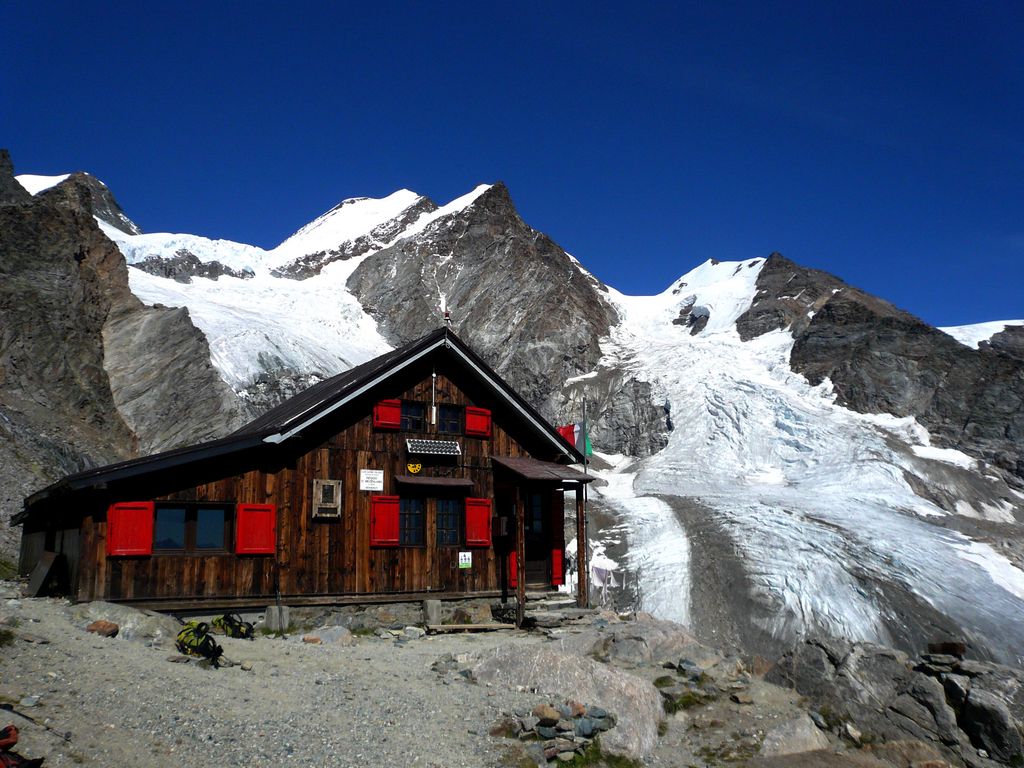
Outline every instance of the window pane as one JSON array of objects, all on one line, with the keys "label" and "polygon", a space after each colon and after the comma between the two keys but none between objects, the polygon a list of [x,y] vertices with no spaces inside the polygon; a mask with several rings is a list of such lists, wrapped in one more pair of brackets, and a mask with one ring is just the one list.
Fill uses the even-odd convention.
[{"label": "window pane", "polygon": [[538,535],[543,532],[543,500],[541,494],[532,494],[530,497],[530,508],[526,523],[527,530],[531,530]]},{"label": "window pane", "polygon": [[185,524],[186,512],[185,508],[165,508],[157,507],[155,514],[154,537],[154,549],[185,549]]},{"label": "window pane", "polygon": [[407,402],[403,402],[401,408],[401,429],[407,431],[423,431],[425,407],[423,403]]},{"label": "window pane", "polygon": [[444,434],[461,434],[463,430],[462,427],[462,408],[458,406],[446,405],[439,406],[438,421],[438,432]]},{"label": "window pane", "polygon": [[455,499],[437,499],[437,545],[458,545],[460,540],[459,531],[460,501]]},{"label": "window pane", "polygon": [[320,504],[328,506],[331,506],[335,504],[335,486],[331,483],[325,483],[320,487],[321,495]]},{"label": "window pane", "polygon": [[225,523],[226,513],[225,509],[199,507],[197,511],[196,526],[196,549],[223,549],[225,542]]},{"label": "window pane", "polygon": [[424,541],[424,501],[420,498],[400,499],[400,544],[422,545]]}]

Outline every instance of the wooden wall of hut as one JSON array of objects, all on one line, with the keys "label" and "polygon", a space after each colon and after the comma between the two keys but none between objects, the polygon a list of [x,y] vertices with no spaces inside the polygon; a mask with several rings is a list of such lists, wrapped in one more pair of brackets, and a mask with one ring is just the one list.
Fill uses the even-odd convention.
[{"label": "wooden wall of hut", "polygon": [[[161,496],[158,500],[177,501],[275,504],[277,508],[277,555],[236,555],[230,552],[191,554],[160,554],[144,557],[106,557],[106,509],[98,509],[84,518],[77,595],[78,600],[177,600],[225,597],[272,600],[277,591],[287,597],[383,595],[409,593],[464,594],[499,590],[501,571],[494,547],[436,546],[434,504],[427,504],[423,546],[369,547],[371,497],[378,494],[401,495],[395,477],[408,474],[407,463],[421,460],[406,453],[407,438],[457,439],[463,452],[455,463],[423,460],[422,477],[440,476],[464,478],[473,481],[465,496],[494,499],[494,478],[488,457],[529,455],[505,429],[496,410],[491,438],[439,435],[431,424],[421,433],[375,430],[371,410],[364,407],[355,423],[336,424],[333,433],[280,468],[251,470]],[[439,404],[475,405],[454,382],[439,374],[434,382],[428,375],[394,396],[425,403],[429,414],[433,386]],[[313,482],[319,479],[341,480],[343,493],[342,512],[339,519],[316,518],[313,513]],[[383,491],[360,491],[359,472],[364,469],[383,470]],[[561,493],[550,491],[552,513],[562,515]],[[472,551],[472,568],[459,568],[459,551]],[[435,490],[428,488],[419,492],[430,498]]]}]

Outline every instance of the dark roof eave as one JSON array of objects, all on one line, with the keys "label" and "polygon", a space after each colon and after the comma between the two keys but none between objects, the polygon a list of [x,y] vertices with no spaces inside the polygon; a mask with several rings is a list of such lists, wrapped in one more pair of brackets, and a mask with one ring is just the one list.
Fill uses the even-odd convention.
[{"label": "dark roof eave", "polygon": [[18,525],[27,518],[32,508],[47,499],[152,472],[179,467],[248,449],[267,445],[261,435],[250,435],[240,439],[225,438],[196,446],[178,449],[85,471],[64,478],[26,498],[22,510],[11,517],[11,525]]}]

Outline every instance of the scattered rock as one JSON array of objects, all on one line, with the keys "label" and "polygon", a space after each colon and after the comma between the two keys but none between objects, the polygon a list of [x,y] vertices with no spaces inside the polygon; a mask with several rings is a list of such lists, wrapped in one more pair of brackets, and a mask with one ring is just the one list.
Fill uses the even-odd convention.
[{"label": "scattered rock", "polygon": [[474,677],[482,684],[502,685],[514,691],[518,686],[544,693],[569,696],[578,701],[601,701],[605,708],[617,713],[616,726],[602,737],[602,747],[609,752],[641,759],[652,751],[658,740],[657,728],[663,713],[660,695],[655,687],[639,678],[582,656],[547,647],[525,648],[511,646],[498,648],[473,668]]},{"label": "scattered rock", "polygon": [[841,735],[857,746],[861,745],[863,736],[862,732],[855,726],[851,723],[848,722],[843,725]]},{"label": "scattered rock", "polygon": [[765,735],[761,750],[761,754],[768,756],[775,756],[788,755],[825,749],[829,747],[829,740],[809,717],[803,716],[783,723],[769,730]]},{"label": "scattered rock", "polygon": [[93,622],[86,627],[86,632],[94,633],[104,637],[116,637],[119,631],[119,626],[112,622],[104,620],[98,620]]},{"label": "scattered rock", "polygon": [[348,628],[339,625],[323,627],[303,637],[304,642],[319,644],[326,644],[342,646],[351,646],[356,644],[357,640],[353,634]]},{"label": "scattered rock", "polygon": [[561,714],[559,710],[548,704],[543,704],[533,708],[532,715],[537,718],[540,726],[549,727],[556,725],[561,718]]},{"label": "scattered rock", "polygon": [[404,636],[411,639],[418,639],[425,636],[426,632],[423,628],[415,626],[406,626],[403,631]]},{"label": "scattered rock", "polygon": [[253,670],[254,666],[253,662],[249,661],[243,661],[240,665],[240,669],[247,672]]},{"label": "scattered rock", "polygon": [[[609,731],[615,724],[615,717],[600,707],[587,708],[572,699],[562,704],[541,704],[534,707],[531,714],[507,715],[489,730],[492,736],[514,736],[521,741],[542,740],[543,763],[558,760],[564,762],[584,753],[596,733]],[[600,713],[600,718],[589,717],[590,712]]]},{"label": "scattered rock", "polygon": [[37,706],[40,700],[39,696],[27,696],[20,699],[19,704],[23,707],[29,708]]}]

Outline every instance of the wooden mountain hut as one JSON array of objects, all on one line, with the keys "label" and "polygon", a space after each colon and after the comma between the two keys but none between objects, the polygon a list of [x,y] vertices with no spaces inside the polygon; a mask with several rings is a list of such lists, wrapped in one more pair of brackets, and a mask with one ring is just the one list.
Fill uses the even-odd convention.
[{"label": "wooden mountain hut", "polygon": [[[564,493],[574,492],[578,540],[585,541],[584,485],[594,478],[570,466],[584,458],[448,328],[441,328],[410,344],[315,385],[222,439],[73,474],[28,497],[13,522],[23,526],[19,570],[29,574],[41,560],[61,562],[66,592],[77,601],[106,600],[170,611],[257,607],[277,602],[296,605],[499,596],[535,588],[556,589],[565,579]],[[578,602],[586,605],[588,585],[586,562],[578,562]]]}]

